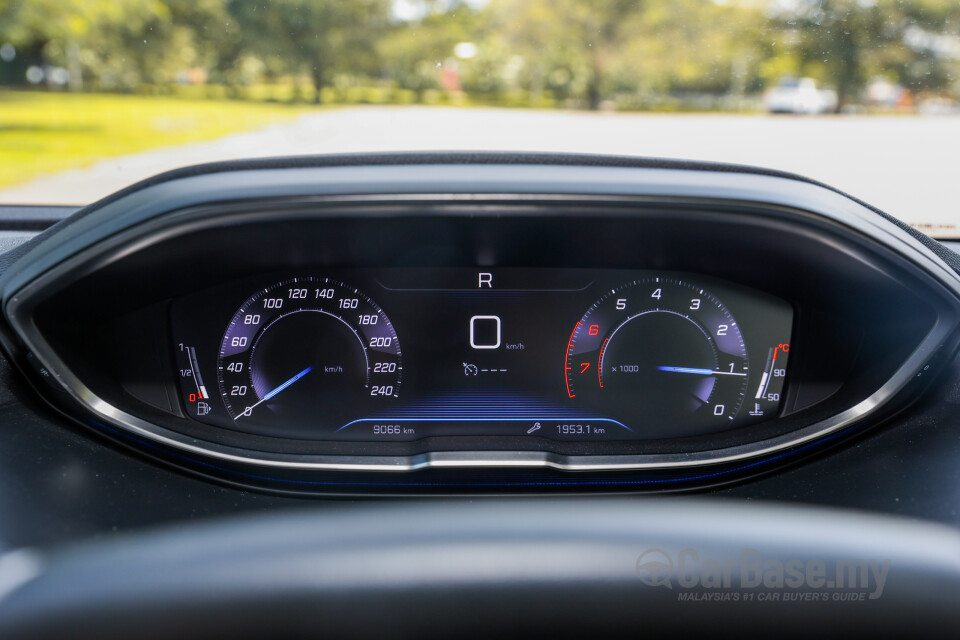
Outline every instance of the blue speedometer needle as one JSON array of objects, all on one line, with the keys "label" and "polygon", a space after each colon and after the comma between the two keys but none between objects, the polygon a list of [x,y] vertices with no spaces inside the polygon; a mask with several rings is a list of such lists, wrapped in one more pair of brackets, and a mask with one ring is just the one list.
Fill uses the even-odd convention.
[{"label": "blue speedometer needle", "polygon": [[658,370],[662,371],[680,373],[700,375],[722,375],[745,376],[745,373],[726,372],[702,368],[683,367],[659,366]]},{"label": "blue speedometer needle", "polygon": [[255,404],[245,409],[241,416],[249,416],[253,409],[260,404],[269,400],[277,395],[292,385],[307,374],[312,370],[312,366],[308,367],[266,394]]},{"label": "blue speedometer needle", "polygon": [[275,396],[296,382],[307,374],[312,370],[312,367],[308,367],[265,395],[261,400],[261,402],[267,401]]}]

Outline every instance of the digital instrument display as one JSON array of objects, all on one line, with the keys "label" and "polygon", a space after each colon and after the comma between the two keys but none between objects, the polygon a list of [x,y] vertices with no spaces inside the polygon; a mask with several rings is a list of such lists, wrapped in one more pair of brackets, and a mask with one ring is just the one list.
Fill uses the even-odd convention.
[{"label": "digital instrument display", "polygon": [[190,418],[221,427],[262,436],[331,441],[407,441],[440,436],[516,436],[571,441],[672,439],[727,431],[775,417],[780,409],[789,358],[793,311],[789,304],[772,296],[700,275],[675,272],[507,268],[501,269],[341,269],[252,279],[193,294],[172,304],[172,320],[182,402]]}]

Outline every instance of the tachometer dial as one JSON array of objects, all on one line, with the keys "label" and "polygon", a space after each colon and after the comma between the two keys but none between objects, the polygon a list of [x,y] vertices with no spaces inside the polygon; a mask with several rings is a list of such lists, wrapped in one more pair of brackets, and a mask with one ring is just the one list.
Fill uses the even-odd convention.
[{"label": "tachometer dial", "polygon": [[352,419],[383,406],[399,396],[402,368],[400,343],[390,320],[372,300],[352,287],[333,279],[305,277],[287,280],[257,292],[244,303],[232,318],[221,344],[218,367],[221,394],[231,417],[245,429],[272,435],[295,435],[311,436],[335,430]]},{"label": "tachometer dial", "polygon": [[720,300],[701,287],[678,279],[654,277],[637,280],[610,291],[592,306],[574,327],[567,348],[565,364],[566,387],[569,397],[579,404],[594,407],[632,427],[661,433],[667,424],[674,435],[728,428],[739,412],[745,395],[748,375],[748,358],[743,338],[735,320]]}]

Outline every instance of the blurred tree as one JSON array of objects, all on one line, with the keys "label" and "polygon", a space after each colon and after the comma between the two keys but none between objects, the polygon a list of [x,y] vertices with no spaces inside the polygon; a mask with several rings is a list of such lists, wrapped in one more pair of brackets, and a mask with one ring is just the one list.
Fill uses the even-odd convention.
[{"label": "blurred tree", "polygon": [[801,64],[822,80],[835,85],[839,101],[838,108],[855,101],[867,79],[867,67],[870,49],[879,49],[888,44],[892,34],[884,28],[884,14],[880,11],[876,2],[859,0],[801,0],[797,5],[794,19],[798,21],[802,40],[798,50],[801,60]]},{"label": "blurred tree", "polygon": [[937,48],[936,42],[960,42],[960,4],[954,0],[792,0],[788,2],[782,0],[773,7],[772,20],[784,33],[798,36],[795,51],[800,72],[836,86],[841,107],[857,101],[866,82],[875,76],[890,76],[914,90],[940,90],[957,81],[958,59]]},{"label": "blurred tree", "polygon": [[385,32],[389,16],[390,0],[313,0],[307,3],[300,0],[228,0],[229,13],[237,20],[244,34],[244,45],[247,50],[281,60],[293,72],[308,72],[314,88],[314,101],[319,104],[322,100],[322,90],[336,71],[375,75],[379,69],[376,48],[377,39]]},{"label": "blurred tree", "polygon": [[644,8],[644,0],[592,0],[585,2],[578,0],[496,0],[488,7],[497,32],[501,32],[517,53],[525,58],[532,70],[534,80],[563,69],[569,84],[581,79],[583,92],[590,109],[597,109],[609,85],[609,73],[617,54],[634,35],[630,27],[634,18]]},{"label": "blurred tree", "polygon": [[960,94],[960,3],[955,0],[882,0],[878,6],[885,16],[885,29],[895,32],[896,43],[889,46],[877,57],[883,58],[880,72],[916,92],[939,91],[952,88]]},{"label": "blurred tree", "polygon": [[577,2],[573,0],[495,0],[489,8],[488,20],[494,25],[491,32],[506,39],[524,59],[531,93],[541,85],[561,96],[583,96],[591,108],[597,108],[603,99],[621,95],[631,96],[630,105],[647,95],[671,92],[740,93],[755,87],[759,67],[766,50],[762,42],[767,19],[755,2],[719,4],[713,0],[650,0]]},{"label": "blurred tree", "polygon": [[[355,85],[383,79],[418,92],[442,87],[441,79],[485,100],[525,101],[533,106],[570,99],[595,109],[610,98],[627,106],[643,106],[648,96],[739,95],[755,91],[785,75],[808,75],[837,88],[842,104],[857,102],[866,83],[876,76],[898,82],[916,92],[960,92],[960,3],[956,0],[489,0],[405,0],[401,5],[391,0],[0,0],[0,39],[50,67],[66,67],[71,89],[167,91],[175,84],[214,82],[239,95],[238,87],[277,77],[309,77],[315,100],[320,101],[323,88],[347,80]],[[470,55],[454,55],[460,42],[471,43]]]},{"label": "blurred tree", "polygon": [[711,0],[647,0],[645,7],[624,25],[632,36],[620,51],[615,63],[617,90],[627,92],[677,92],[681,93],[740,94],[753,87],[760,60],[765,56],[765,16],[755,4],[719,4]]},{"label": "blurred tree", "polygon": [[468,6],[459,6],[455,9],[434,7],[428,3],[421,10],[421,15],[407,21],[395,23],[390,30],[377,44],[377,50],[383,66],[383,74],[403,88],[413,90],[419,95],[426,90],[439,88],[440,84],[440,70],[445,63],[452,61],[456,44],[463,42],[475,42],[480,39],[478,14]]},{"label": "blurred tree", "polygon": [[141,38],[146,32],[146,25],[155,19],[166,20],[170,14],[162,0],[114,0],[108,3],[97,0],[0,0],[0,39],[21,46],[39,48],[49,63],[66,67],[69,72],[70,89],[77,90],[83,88],[83,63],[102,55],[122,56],[128,52],[129,39],[125,37],[134,32]]},{"label": "blurred tree", "polygon": [[238,68],[245,49],[245,37],[237,23],[228,12],[226,0],[163,0],[169,8],[170,22],[153,25],[154,29],[166,44],[165,59],[169,61],[164,65],[168,74],[182,72],[186,69],[201,69],[211,75],[214,80],[223,81],[227,84],[244,84],[243,74]]},{"label": "blurred tree", "polygon": [[86,76],[94,88],[112,90],[137,88],[145,83],[162,85],[175,83],[179,72],[192,68],[215,69],[231,63],[239,48],[239,31],[232,26],[223,0],[0,0],[0,41],[9,41],[17,46],[41,51],[46,64],[67,67],[72,88],[80,89]]}]

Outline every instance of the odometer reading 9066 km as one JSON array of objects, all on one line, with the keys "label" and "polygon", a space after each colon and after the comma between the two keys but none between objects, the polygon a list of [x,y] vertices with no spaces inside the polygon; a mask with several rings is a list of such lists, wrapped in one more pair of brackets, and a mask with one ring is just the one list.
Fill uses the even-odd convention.
[{"label": "odometer reading 9066 km", "polygon": [[593,407],[641,432],[663,433],[678,436],[728,429],[742,408],[747,390],[749,367],[746,345],[737,322],[721,301],[703,287],[671,277],[652,277],[635,280],[609,291],[592,306],[574,326],[567,348],[565,370],[567,394],[572,401],[584,407]]},{"label": "odometer reading 9066 km", "polygon": [[401,347],[394,327],[382,310],[366,295],[344,283],[328,278],[303,277],[286,280],[253,294],[234,315],[224,335],[219,352],[218,373],[221,394],[230,415],[242,430],[277,436],[314,438],[334,432],[359,414],[385,408],[399,396],[402,373]]}]

